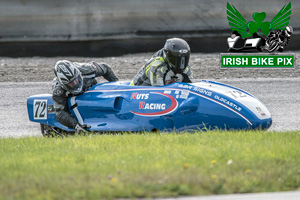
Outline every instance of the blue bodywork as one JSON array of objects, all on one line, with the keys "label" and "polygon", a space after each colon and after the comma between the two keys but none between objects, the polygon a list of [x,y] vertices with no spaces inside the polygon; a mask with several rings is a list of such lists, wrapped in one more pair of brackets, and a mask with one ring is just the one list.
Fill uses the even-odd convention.
[{"label": "blue bodywork", "polygon": [[[142,86],[129,86],[129,82],[114,82],[97,84],[81,95],[69,98],[69,109],[73,116],[82,124],[86,124],[91,126],[90,131],[151,131],[155,130],[168,131],[175,131],[196,130],[205,128],[234,129],[266,129],[270,127],[272,123],[272,119],[270,114],[266,107],[256,98],[252,95],[240,89],[220,83],[209,81],[203,81],[191,84],[183,83],[174,83],[169,85],[156,87]],[[29,118],[32,121],[52,126],[67,131],[74,131],[59,123],[56,119],[53,103],[51,95],[36,95],[28,98],[27,103]]]}]

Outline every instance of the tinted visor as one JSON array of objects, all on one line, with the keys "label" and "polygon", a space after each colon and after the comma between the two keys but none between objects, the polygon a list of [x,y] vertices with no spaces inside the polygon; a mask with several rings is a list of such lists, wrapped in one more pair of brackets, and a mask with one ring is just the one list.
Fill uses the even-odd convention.
[{"label": "tinted visor", "polygon": [[69,82],[70,83],[65,84],[66,89],[71,93],[74,94],[78,94],[82,92],[83,84],[83,80],[81,75],[78,75],[78,76]]},{"label": "tinted visor", "polygon": [[169,57],[169,61],[171,65],[178,70],[182,71],[188,66],[189,62],[189,55],[181,55],[177,56],[171,56]]}]

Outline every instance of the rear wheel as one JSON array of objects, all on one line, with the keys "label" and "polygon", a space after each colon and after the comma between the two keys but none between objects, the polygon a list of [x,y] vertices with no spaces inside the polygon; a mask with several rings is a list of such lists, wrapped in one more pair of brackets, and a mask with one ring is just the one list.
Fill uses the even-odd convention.
[{"label": "rear wheel", "polygon": [[273,51],[277,50],[277,49],[279,45],[278,41],[274,41],[274,40],[270,42],[268,50],[269,52],[273,52]]}]

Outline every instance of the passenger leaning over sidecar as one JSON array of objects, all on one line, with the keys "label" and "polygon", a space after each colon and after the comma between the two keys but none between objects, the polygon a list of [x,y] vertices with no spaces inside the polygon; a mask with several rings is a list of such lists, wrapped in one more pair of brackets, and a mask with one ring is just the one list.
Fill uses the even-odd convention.
[{"label": "passenger leaning over sidecar", "polygon": [[130,85],[139,86],[158,86],[170,84],[176,82],[180,82],[191,83],[193,80],[192,71],[189,65],[190,52],[190,48],[188,44],[185,40],[178,38],[167,39],[164,48],[155,53],[152,57],[140,70],[131,82]]},{"label": "passenger leaning over sidecar", "polygon": [[54,107],[56,112],[56,117],[57,121],[66,126],[73,129],[78,133],[86,131],[87,125],[79,124],[77,120],[71,115],[68,109],[68,97],[79,95],[87,90],[97,83],[96,77],[102,76],[108,81],[118,81],[118,79],[111,68],[107,64],[103,63],[99,64],[95,62],[84,63],[80,63],[72,62],[65,60],[61,60],[56,63],[54,71],[56,77],[54,79],[52,85],[53,93],[52,98],[54,103]]}]

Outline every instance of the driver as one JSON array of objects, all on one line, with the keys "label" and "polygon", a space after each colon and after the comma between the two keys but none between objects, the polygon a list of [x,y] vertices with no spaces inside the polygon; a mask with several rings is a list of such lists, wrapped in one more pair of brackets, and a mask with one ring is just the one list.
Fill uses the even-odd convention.
[{"label": "driver", "polygon": [[87,90],[97,83],[96,77],[102,76],[108,81],[118,81],[118,79],[111,68],[107,64],[103,63],[100,64],[95,62],[84,63],[80,63],[72,62],[65,60],[61,60],[56,63],[54,70],[55,77],[52,84],[53,93],[52,98],[54,103],[54,107],[56,112],[56,117],[57,121],[66,126],[73,129],[78,133],[85,132],[88,126],[83,124],[79,124],[77,120],[73,117],[69,111],[68,106],[68,97],[79,95]]},{"label": "driver", "polygon": [[131,82],[130,85],[139,86],[158,86],[167,85],[176,82],[182,82],[189,83],[193,82],[192,71],[189,65],[189,60],[191,51],[189,45],[185,40],[178,38],[171,38],[166,41],[164,48],[155,53],[152,57],[140,70]]}]

